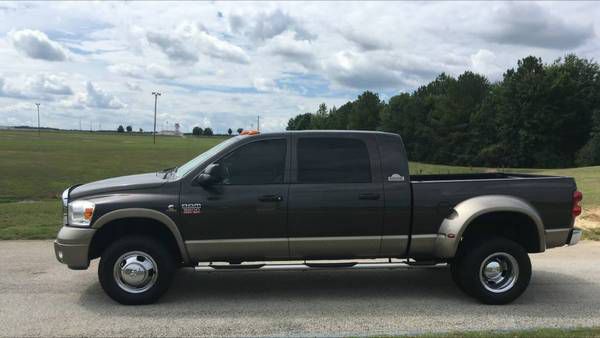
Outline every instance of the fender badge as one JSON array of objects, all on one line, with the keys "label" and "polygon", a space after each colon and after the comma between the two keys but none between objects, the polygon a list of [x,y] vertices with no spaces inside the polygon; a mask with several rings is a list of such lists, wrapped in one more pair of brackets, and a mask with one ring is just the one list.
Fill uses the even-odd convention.
[{"label": "fender badge", "polygon": [[188,204],[181,204],[182,212],[184,214],[199,214],[203,211],[201,211],[202,205],[201,203],[190,203]]}]

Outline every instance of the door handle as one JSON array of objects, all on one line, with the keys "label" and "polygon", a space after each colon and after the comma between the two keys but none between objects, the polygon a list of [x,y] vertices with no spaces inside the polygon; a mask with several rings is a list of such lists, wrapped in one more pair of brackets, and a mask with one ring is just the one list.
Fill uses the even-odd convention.
[{"label": "door handle", "polygon": [[279,195],[263,195],[258,198],[259,201],[264,202],[278,202],[283,201],[283,197]]},{"label": "door handle", "polygon": [[359,194],[359,199],[362,200],[377,200],[380,198],[380,194],[378,193],[363,193]]}]

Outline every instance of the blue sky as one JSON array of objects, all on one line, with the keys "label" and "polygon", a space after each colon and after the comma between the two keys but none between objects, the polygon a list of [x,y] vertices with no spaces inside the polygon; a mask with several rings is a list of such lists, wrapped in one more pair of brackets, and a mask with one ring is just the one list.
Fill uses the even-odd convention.
[{"label": "blue sky", "polygon": [[377,91],[384,100],[401,91],[412,91],[443,71],[454,76],[471,69],[497,81],[508,67],[514,67],[517,59],[533,54],[548,62],[572,52],[584,57],[597,58],[600,51],[598,36],[600,5],[594,2],[398,2],[307,2],[212,2],[208,3],[74,2],[1,2],[0,7],[0,125],[36,124],[34,102],[41,102],[42,125],[51,127],[78,128],[80,119],[84,127],[115,129],[120,124],[150,130],[154,111],[151,91],[160,90],[158,122],[159,128],[178,121],[186,132],[195,126],[209,127],[223,133],[227,128],[250,128],[260,114],[262,130],[275,131],[284,129],[288,119],[297,114],[316,110],[319,103],[339,106],[365,90]]}]

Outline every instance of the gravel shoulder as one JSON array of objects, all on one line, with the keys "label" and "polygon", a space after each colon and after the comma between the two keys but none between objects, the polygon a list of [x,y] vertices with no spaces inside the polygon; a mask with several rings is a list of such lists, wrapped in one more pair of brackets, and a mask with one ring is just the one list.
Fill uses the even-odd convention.
[{"label": "gravel shoulder", "polygon": [[292,336],[389,335],[474,330],[509,330],[513,329],[589,327],[600,325],[600,242],[583,241],[576,246],[554,249],[532,256],[534,273],[531,285],[522,297],[512,304],[504,306],[484,306],[465,296],[452,284],[448,269],[444,267],[388,270],[338,271],[332,270],[307,271],[231,272],[199,272],[189,269],[179,271],[169,292],[158,304],[135,307],[118,305],[105,295],[98,284],[96,274],[97,260],[87,271],[71,271],[55,260],[51,241],[0,241],[0,336]]}]

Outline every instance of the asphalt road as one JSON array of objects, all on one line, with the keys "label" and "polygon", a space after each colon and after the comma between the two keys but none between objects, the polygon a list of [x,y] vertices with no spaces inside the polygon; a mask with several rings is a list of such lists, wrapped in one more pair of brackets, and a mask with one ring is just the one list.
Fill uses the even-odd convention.
[{"label": "asphalt road", "polygon": [[550,327],[600,326],[600,242],[583,242],[576,246],[556,249],[532,256],[534,271],[532,283],[524,295],[509,306],[484,306],[464,295],[452,284],[447,267],[411,268],[392,270],[328,271],[199,272],[189,269],[179,271],[171,289],[158,304],[138,307],[118,305],[105,295],[97,281],[95,261],[88,271],[72,271],[55,261],[51,241],[0,241],[0,336],[7,336],[236,336],[305,336],[380,335],[466,330],[499,330]]}]

